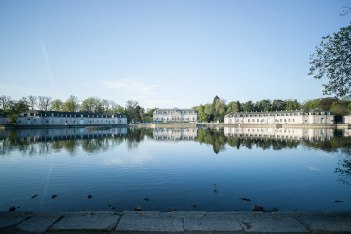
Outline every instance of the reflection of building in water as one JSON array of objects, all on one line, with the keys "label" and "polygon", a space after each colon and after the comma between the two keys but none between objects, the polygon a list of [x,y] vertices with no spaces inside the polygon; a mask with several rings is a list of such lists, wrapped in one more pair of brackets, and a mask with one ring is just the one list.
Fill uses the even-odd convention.
[{"label": "reflection of building in water", "polygon": [[225,136],[229,137],[248,138],[264,138],[294,140],[315,140],[317,141],[330,140],[330,138],[334,136],[334,129],[324,129],[316,128],[312,129],[304,128],[244,128],[224,127],[224,132]]},{"label": "reflection of building in water", "polygon": [[197,122],[197,113],[195,110],[191,109],[181,109],[176,108],[172,109],[156,109],[153,114],[153,121],[158,122]]},{"label": "reflection of building in water", "polygon": [[155,140],[195,140],[197,137],[197,130],[196,128],[176,129],[156,128],[154,129],[153,130],[153,136]]},{"label": "reflection of building in water", "polygon": [[49,128],[51,129],[17,129],[16,131],[17,137],[21,140],[39,141],[40,140],[53,140],[76,139],[85,139],[105,137],[112,137],[126,135],[127,133],[127,128],[114,128],[99,130],[92,130],[84,128],[61,128],[55,129]]},{"label": "reflection of building in water", "polygon": [[94,113],[82,112],[68,112],[46,111],[35,111],[22,112],[17,118],[17,125],[26,126],[58,126],[62,125],[63,126],[68,125],[72,126],[87,125],[108,125],[127,124],[127,119],[124,115],[116,114],[111,115],[109,114]]},{"label": "reflection of building in water", "polygon": [[289,124],[293,125],[304,124],[308,125],[313,124],[334,124],[334,117],[331,113],[323,111],[317,110],[304,111],[302,110],[297,110],[295,111],[287,111],[265,112],[238,112],[232,113],[225,115],[224,120],[224,124],[258,124],[256,125],[263,124]]},{"label": "reflection of building in water", "polygon": [[343,131],[344,134],[342,134],[346,137],[351,137],[351,129],[344,129],[344,133]]},{"label": "reflection of building in water", "polygon": [[343,118],[343,123],[347,124],[351,124],[351,114],[347,115],[346,114]]}]

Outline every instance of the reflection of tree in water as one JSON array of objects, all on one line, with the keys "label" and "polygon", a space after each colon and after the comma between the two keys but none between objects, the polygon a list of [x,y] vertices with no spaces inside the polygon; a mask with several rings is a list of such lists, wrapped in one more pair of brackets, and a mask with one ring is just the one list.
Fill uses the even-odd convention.
[{"label": "reflection of tree in water", "polygon": [[351,185],[351,149],[349,146],[348,148],[344,148],[340,150],[341,153],[339,157],[338,166],[335,170],[335,173],[339,174],[339,181],[341,181],[346,184]]},{"label": "reflection of tree in water", "polygon": [[128,132],[126,136],[127,146],[128,144],[128,149],[130,149],[137,148],[140,142],[141,142],[144,140],[145,136],[149,138],[153,138],[153,132],[151,128],[128,128]]},{"label": "reflection of tree in water", "polygon": [[224,135],[223,131],[207,129],[198,129],[198,133],[197,140],[199,143],[211,144],[213,147],[214,152],[217,154],[221,151],[225,150],[226,138]]},{"label": "reflection of tree in water", "polygon": [[225,143],[234,148],[240,149],[240,147],[244,147],[250,149],[254,147],[260,148],[264,150],[269,149],[278,150],[286,148],[292,149],[297,147],[300,143],[299,141],[293,140],[268,139],[262,138],[250,138],[230,137],[226,137],[223,131],[218,130],[202,129],[198,129],[198,136],[197,140],[198,142],[212,145],[215,153],[217,154],[221,151],[225,150]]},{"label": "reflection of tree in water", "polygon": [[119,145],[123,142],[127,143],[128,148],[134,148],[147,137],[152,138],[152,129],[129,129],[127,134],[113,135],[115,134],[101,134],[100,136],[98,131],[93,132],[91,135],[87,135],[82,138],[79,134],[72,136],[63,136],[51,138],[52,137],[39,137],[35,136],[18,138],[16,131],[10,131],[6,138],[0,140],[0,155],[6,155],[15,150],[30,156],[47,154],[60,152],[62,150],[68,151],[70,155],[75,155],[78,151],[80,147],[86,152],[91,153],[95,153],[107,151],[109,149]]},{"label": "reflection of tree in water", "polygon": [[305,140],[304,145],[310,148],[319,149],[320,149],[327,152],[339,152],[338,161],[337,167],[335,169],[335,173],[337,173],[339,177],[338,180],[341,181],[346,184],[351,185],[351,138],[349,137],[342,137],[342,133],[341,135],[339,131],[328,141],[319,141],[321,142],[315,141],[316,142],[306,141]]}]

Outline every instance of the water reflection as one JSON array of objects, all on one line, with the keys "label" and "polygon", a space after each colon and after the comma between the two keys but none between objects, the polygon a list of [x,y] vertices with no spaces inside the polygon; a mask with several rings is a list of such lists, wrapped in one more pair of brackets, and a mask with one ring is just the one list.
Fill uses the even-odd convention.
[{"label": "water reflection", "polygon": [[184,141],[189,140],[196,140],[197,136],[197,130],[196,128],[178,129],[155,128],[154,130],[153,128],[153,135],[154,139],[160,141],[169,140],[176,141],[180,140]]},{"label": "water reflection", "polygon": [[28,153],[30,155],[47,153],[64,149],[73,154],[80,147],[85,151],[91,153],[102,151],[126,141],[129,149],[137,148],[139,144],[147,138],[157,141],[193,141],[205,144],[212,145],[213,151],[217,154],[225,150],[226,145],[237,148],[244,147],[250,149],[254,147],[260,148],[264,150],[269,149],[278,150],[286,148],[295,148],[301,144],[309,148],[315,148],[330,152],[340,150],[345,154],[349,154],[351,144],[350,139],[351,132],[349,129],[342,131],[337,131],[333,129],[323,129],[317,128],[313,129],[301,128],[240,128],[226,127],[220,130],[196,128],[178,129],[172,129],[158,128],[154,129],[142,128],[117,128],[101,129],[79,128],[43,129],[19,129],[11,131],[0,131],[0,154],[6,154],[13,150],[17,150]]},{"label": "water reflection", "polygon": [[126,140],[130,149],[136,148],[139,143],[144,140],[145,136],[152,138],[152,129],[139,129],[117,128],[102,129],[80,128],[60,128],[58,129],[19,129],[11,131],[0,131],[0,155],[5,155],[10,154],[11,151],[17,150],[26,155],[36,155],[49,154],[52,152],[58,152],[62,150],[65,150],[74,156],[80,147],[84,151],[90,153],[96,153],[105,151],[120,144]]},{"label": "water reflection", "polygon": [[[163,210],[172,206],[178,210],[194,209],[211,210],[250,210],[253,204],[258,203],[270,207],[276,206],[285,210],[300,208],[315,210],[349,209],[349,186],[343,185],[351,185],[351,142],[350,131],[337,131],[332,129],[262,128],[228,128],[216,130],[199,128],[179,129],[152,129],[142,128],[80,129],[20,129],[12,131],[0,131],[0,160],[3,180],[0,186],[4,192],[0,196],[0,210],[8,210],[7,205],[19,204],[27,209],[48,210],[72,209],[76,211],[83,209],[102,209],[110,204],[122,210],[131,209],[141,204],[148,210]],[[54,194],[60,194],[54,201],[50,196]],[[88,199],[86,194],[93,194],[93,199]],[[39,194],[36,199],[31,198],[34,194]],[[251,198],[252,203],[242,198]],[[333,202],[342,199],[342,204]]]}]

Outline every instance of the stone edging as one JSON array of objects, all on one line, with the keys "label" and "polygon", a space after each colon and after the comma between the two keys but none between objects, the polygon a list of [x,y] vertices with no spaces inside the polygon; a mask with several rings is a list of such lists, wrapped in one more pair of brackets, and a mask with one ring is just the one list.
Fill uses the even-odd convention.
[{"label": "stone edging", "polygon": [[128,211],[120,213],[109,211],[94,211],[88,212],[62,212],[52,213],[30,212],[0,212],[0,233],[49,233],[53,232],[76,233],[158,233],[218,233],[253,233],[313,233],[317,232],[336,233],[351,233],[351,212],[330,212],[326,213],[320,212],[277,212],[273,213],[251,212],[153,212],[142,212]]}]

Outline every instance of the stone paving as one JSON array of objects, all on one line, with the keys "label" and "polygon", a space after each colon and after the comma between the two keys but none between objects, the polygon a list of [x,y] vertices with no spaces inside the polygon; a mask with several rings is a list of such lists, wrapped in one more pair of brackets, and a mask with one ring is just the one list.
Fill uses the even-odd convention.
[{"label": "stone paving", "polygon": [[303,213],[295,212],[273,212],[275,213],[261,212],[148,212],[126,211],[121,213],[108,211],[72,212],[44,213],[36,212],[0,212],[0,233],[351,233],[351,212],[330,212],[326,213],[318,212],[307,212]]}]

